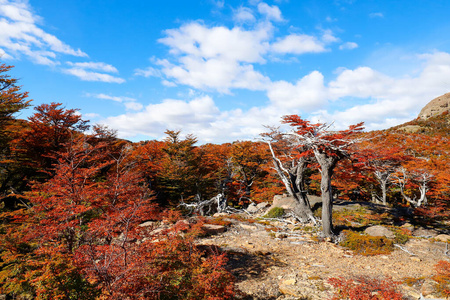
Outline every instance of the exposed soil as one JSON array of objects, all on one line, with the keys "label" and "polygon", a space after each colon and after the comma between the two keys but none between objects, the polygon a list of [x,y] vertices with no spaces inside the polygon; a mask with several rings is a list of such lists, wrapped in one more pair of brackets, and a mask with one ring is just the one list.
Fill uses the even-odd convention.
[{"label": "exposed soil", "polygon": [[[214,245],[227,253],[229,258],[228,267],[237,280],[237,287],[240,299],[330,299],[333,294],[333,287],[326,281],[332,277],[344,276],[348,277],[361,275],[380,278],[389,277],[396,281],[402,281],[410,276],[419,279],[412,287],[402,282],[400,287],[406,299],[419,299],[421,292],[425,295],[433,296],[433,283],[430,278],[435,274],[434,265],[440,260],[449,260],[448,251],[448,244],[421,237],[411,239],[400,248],[387,255],[368,256],[356,255],[340,246],[330,242],[318,239],[316,234],[305,232],[312,227],[303,227],[298,224],[288,224],[277,221],[263,224],[230,218],[231,224],[226,232],[200,239],[198,244],[207,245]],[[276,227],[278,231],[271,232]]]}]

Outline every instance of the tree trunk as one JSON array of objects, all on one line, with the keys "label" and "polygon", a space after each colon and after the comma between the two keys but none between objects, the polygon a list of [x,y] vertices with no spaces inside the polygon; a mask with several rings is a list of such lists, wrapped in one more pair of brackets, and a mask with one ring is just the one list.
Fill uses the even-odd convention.
[{"label": "tree trunk", "polygon": [[381,181],[382,198],[382,202],[386,207],[387,203],[387,180],[382,180],[384,181]]},{"label": "tree trunk", "polygon": [[333,234],[332,213],[333,200],[332,191],[331,181],[332,173],[332,168],[325,168],[323,165],[321,172],[321,182],[322,204],[322,218],[323,232],[326,237],[333,237],[334,233]]}]

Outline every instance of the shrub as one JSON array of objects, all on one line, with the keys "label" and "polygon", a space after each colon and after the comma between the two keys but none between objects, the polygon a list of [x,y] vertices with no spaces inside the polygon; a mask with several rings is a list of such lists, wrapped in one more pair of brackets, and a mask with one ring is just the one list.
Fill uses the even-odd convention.
[{"label": "shrub", "polygon": [[401,293],[397,291],[398,282],[395,282],[390,279],[378,279],[365,276],[359,276],[359,277],[348,279],[342,277],[334,278],[330,278],[328,281],[336,290],[332,300],[344,299],[353,300],[400,300],[404,298]]},{"label": "shrub", "polygon": [[285,212],[283,208],[279,207],[275,207],[271,209],[270,208],[269,212],[265,213],[267,214],[262,217],[266,218],[279,218],[283,216]]},{"label": "shrub", "polygon": [[393,241],[390,240],[384,237],[378,237],[360,234],[356,232],[348,231],[343,231],[344,236],[344,240],[339,244],[342,246],[354,251],[357,254],[367,256],[383,254],[388,254],[393,251]]},{"label": "shrub", "polygon": [[437,270],[437,275],[433,276],[433,280],[437,282],[438,284],[436,288],[440,296],[446,297],[446,298],[450,297],[450,262],[440,260],[435,266],[436,272]]}]

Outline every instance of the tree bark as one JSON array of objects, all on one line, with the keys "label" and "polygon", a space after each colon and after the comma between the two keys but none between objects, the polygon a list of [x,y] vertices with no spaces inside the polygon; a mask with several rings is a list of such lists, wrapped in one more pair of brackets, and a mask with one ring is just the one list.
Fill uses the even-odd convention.
[{"label": "tree bark", "polygon": [[321,167],[321,183],[322,205],[322,219],[323,233],[325,237],[334,237],[332,218],[332,214],[333,198],[331,182],[332,177],[334,168],[339,158],[335,156],[329,156],[325,153],[314,151],[316,158],[319,163]]},{"label": "tree bark", "polygon": [[331,182],[332,172],[333,172],[331,168],[322,168],[321,173],[321,182],[322,204],[322,218],[323,232],[326,237],[331,237],[335,234],[333,232],[332,213],[333,199]]}]

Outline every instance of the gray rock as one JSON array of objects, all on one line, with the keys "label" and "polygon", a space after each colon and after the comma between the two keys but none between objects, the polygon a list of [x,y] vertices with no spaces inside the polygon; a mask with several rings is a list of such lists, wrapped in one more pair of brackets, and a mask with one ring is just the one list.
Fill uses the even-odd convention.
[{"label": "gray rock", "polygon": [[139,227],[151,227],[155,226],[156,222],[152,221],[149,221],[142,223],[137,226]]},{"label": "gray rock", "polygon": [[213,235],[225,232],[226,231],[226,227],[221,225],[207,224],[205,224],[201,227],[207,234],[212,235]]},{"label": "gray rock", "polygon": [[450,235],[444,234],[440,234],[434,237],[434,239],[435,239],[442,242],[446,242],[450,241]]},{"label": "gray rock", "polygon": [[258,210],[261,209],[263,209],[271,205],[267,202],[262,202],[258,204],[257,203],[256,208],[258,208]]},{"label": "gray rock", "polygon": [[[281,195],[276,195],[274,196],[272,206],[269,208],[277,207],[281,207],[284,209],[289,209],[294,210],[297,205],[297,201],[292,197],[285,194]],[[312,208],[315,204],[320,203],[322,202],[322,198],[317,196],[312,195],[308,195],[308,199]]]},{"label": "gray rock", "polygon": [[380,225],[375,225],[377,226],[372,226],[367,228],[365,231],[365,233],[371,236],[383,236],[387,238],[395,238],[395,234],[390,230]]},{"label": "gray rock", "polygon": [[437,236],[437,234],[434,230],[430,230],[422,228],[420,228],[415,230],[414,229],[413,236],[421,237],[430,238]]},{"label": "gray rock", "polygon": [[253,203],[251,203],[247,208],[246,210],[250,213],[256,213],[259,209],[256,207],[258,206]]}]

